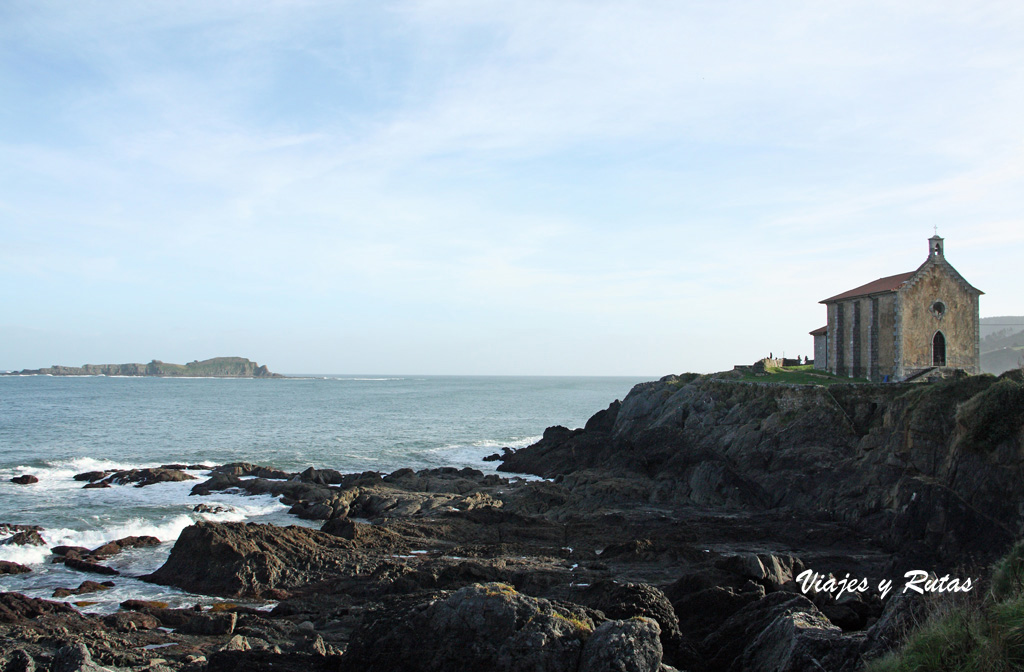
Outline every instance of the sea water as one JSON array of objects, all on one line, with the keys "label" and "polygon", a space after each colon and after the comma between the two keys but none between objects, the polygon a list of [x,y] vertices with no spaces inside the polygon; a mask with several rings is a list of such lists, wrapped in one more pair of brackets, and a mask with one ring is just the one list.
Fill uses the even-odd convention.
[{"label": "sea water", "polygon": [[[163,541],[158,547],[125,550],[104,563],[121,572],[112,590],[65,598],[69,602],[89,601],[86,611],[112,611],[126,598],[156,599],[178,607],[212,600],[134,579],[162,565],[181,530],[199,520],[266,522],[281,525],[318,525],[287,514],[288,507],[272,497],[220,492],[207,496],[190,496],[191,487],[209,475],[201,469],[188,472],[201,480],[158,484],[139,488],[129,485],[87,490],[73,475],[87,471],[152,467],[170,463],[215,465],[243,461],[296,472],[309,466],[352,472],[470,466],[490,473],[498,464],[482,460],[505,447],[518,448],[538,440],[544,428],[553,425],[577,427],[615,398],[621,399],[639,379],[591,377],[316,376],[262,379],[0,376],[0,523],[39,525],[48,547],[0,545],[0,558],[32,567],[31,574],[0,575],[0,589],[50,599],[55,587],[76,588],[82,581],[112,578],[72,571],[51,562],[50,545],[94,547],[125,536],[150,535]],[[12,476],[34,474],[40,481],[29,486],[10,483]],[[224,510],[215,514],[193,512],[198,503],[217,505]]]}]

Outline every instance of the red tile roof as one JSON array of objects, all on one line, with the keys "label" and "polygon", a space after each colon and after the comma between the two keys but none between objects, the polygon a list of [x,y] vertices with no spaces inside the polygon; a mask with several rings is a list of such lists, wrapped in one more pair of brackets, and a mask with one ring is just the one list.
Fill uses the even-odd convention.
[{"label": "red tile roof", "polygon": [[808,333],[813,336],[822,335],[827,334],[827,325],[810,332]]},{"label": "red tile roof", "polygon": [[883,293],[895,291],[908,280],[915,275],[916,271],[909,272],[882,278],[821,301],[819,303],[828,303],[867,295]]}]

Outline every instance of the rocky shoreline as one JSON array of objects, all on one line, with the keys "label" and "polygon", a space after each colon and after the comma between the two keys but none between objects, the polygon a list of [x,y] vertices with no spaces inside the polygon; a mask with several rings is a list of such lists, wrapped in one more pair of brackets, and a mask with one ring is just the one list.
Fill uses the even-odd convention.
[{"label": "rocky shoreline", "polygon": [[[210,608],[177,609],[129,599],[115,615],[87,615],[63,603],[0,593],[0,669],[299,670],[799,670],[855,670],[895,646],[940,596],[894,591],[884,599],[874,589],[841,596],[805,589],[797,578],[806,569],[824,576],[900,579],[908,568],[982,578],[985,566],[1021,534],[1024,461],[1024,382],[1012,374],[958,379],[921,387],[868,385],[825,388],[747,385],[713,377],[675,376],[640,385],[577,430],[550,427],[536,445],[498,455],[502,471],[537,474],[543,481],[456,468],[352,474],[312,467],[297,474],[245,463],[217,466],[191,489],[196,496],[224,491],[274,495],[319,528],[201,522],[183,530],[163,567],[142,579],[224,599]],[[182,480],[176,464],[161,469],[79,475],[86,485],[157,487],[164,481]],[[50,549],[55,559],[94,574],[119,549],[155,541],[132,537],[95,549]],[[7,526],[5,543],[34,543],[33,528]],[[67,594],[78,596],[104,587],[91,578]],[[267,599],[269,610],[237,604]]]}]

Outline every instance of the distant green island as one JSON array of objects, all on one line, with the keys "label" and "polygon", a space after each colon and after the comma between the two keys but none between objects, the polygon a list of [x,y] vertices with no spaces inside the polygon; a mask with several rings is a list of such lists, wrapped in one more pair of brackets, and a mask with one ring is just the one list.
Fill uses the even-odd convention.
[{"label": "distant green island", "polygon": [[194,361],[184,365],[170,363],[154,360],[146,364],[135,363],[121,364],[84,365],[79,367],[55,365],[51,367],[38,369],[27,369],[17,372],[12,372],[4,375],[93,376],[97,375],[114,376],[200,377],[249,378],[283,378],[280,374],[271,373],[265,365],[260,365],[243,357],[219,357],[201,361]]}]

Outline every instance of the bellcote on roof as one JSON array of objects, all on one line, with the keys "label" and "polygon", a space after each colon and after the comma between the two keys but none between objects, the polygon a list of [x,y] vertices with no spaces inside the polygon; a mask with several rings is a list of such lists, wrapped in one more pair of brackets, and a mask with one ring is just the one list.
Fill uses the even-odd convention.
[{"label": "bellcote on roof", "polygon": [[821,301],[818,303],[827,304],[861,297],[874,296],[899,291],[902,287],[913,280],[917,275],[930,266],[941,265],[959,282],[969,291],[980,295],[985,293],[970,285],[944,258],[944,239],[936,234],[929,239],[929,257],[917,270],[892,276],[884,277]]}]

